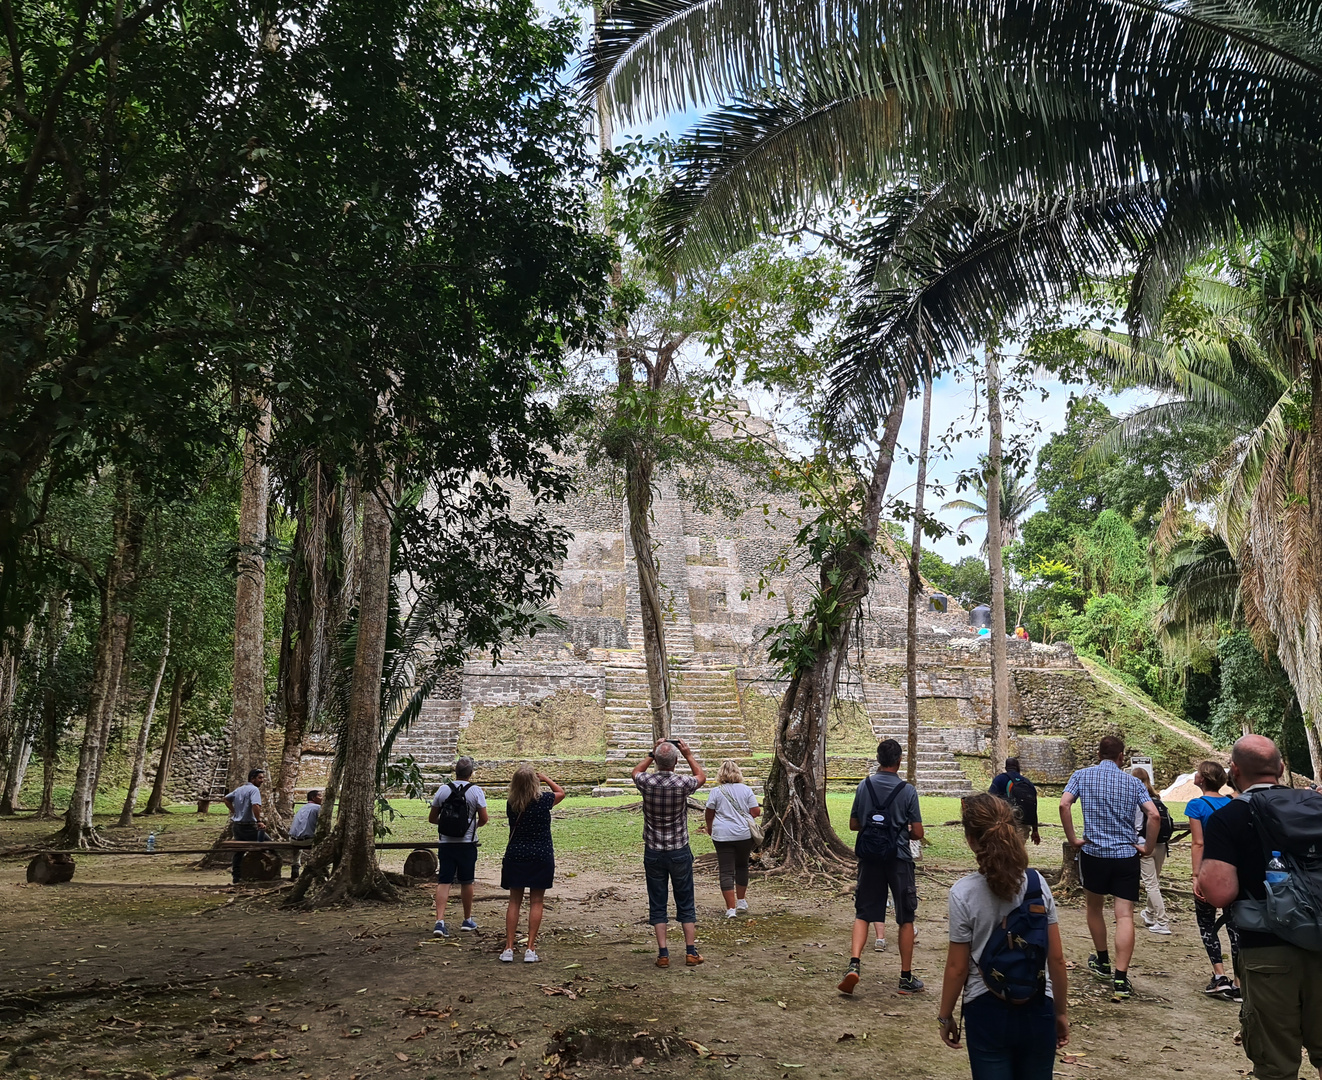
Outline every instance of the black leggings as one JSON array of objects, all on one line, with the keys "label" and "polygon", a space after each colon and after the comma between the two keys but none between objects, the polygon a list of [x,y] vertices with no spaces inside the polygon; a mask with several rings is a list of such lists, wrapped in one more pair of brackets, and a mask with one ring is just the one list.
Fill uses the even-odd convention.
[{"label": "black leggings", "polygon": [[[1217,928],[1217,907],[1195,898],[1195,911],[1197,923],[1202,941],[1210,961],[1214,965],[1223,964],[1223,955]],[[1230,941],[1232,959],[1237,959],[1239,952],[1238,934],[1234,926],[1227,920],[1223,922]]]},{"label": "black leggings", "polygon": [[752,849],[751,837],[740,840],[729,841],[713,840],[718,862],[719,882],[721,891],[728,891],[738,887],[747,887],[749,880],[749,861]]}]

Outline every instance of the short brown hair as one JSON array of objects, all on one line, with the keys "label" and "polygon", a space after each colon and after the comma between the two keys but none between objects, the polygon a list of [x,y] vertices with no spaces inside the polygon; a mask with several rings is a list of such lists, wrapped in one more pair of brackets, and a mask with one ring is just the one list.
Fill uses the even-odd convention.
[{"label": "short brown hair", "polygon": [[1099,758],[1106,760],[1119,761],[1123,755],[1125,747],[1123,739],[1115,735],[1107,735],[1100,740],[1098,752]]},{"label": "short brown hair", "polygon": [[1227,775],[1224,767],[1218,762],[1207,760],[1199,764],[1196,777],[1201,778],[1203,782],[1201,786],[1205,789],[1212,788],[1219,792],[1227,784]]}]

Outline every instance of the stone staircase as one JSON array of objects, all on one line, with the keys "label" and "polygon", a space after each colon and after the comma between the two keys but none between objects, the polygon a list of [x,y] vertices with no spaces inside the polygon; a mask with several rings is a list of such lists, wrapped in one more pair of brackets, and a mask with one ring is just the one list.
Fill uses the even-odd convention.
[{"label": "stone staircase", "polygon": [[430,698],[425,702],[419,716],[404,735],[397,739],[394,745],[395,759],[410,755],[417,761],[424,776],[430,781],[439,782],[443,774],[448,773],[456,756],[462,703],[459,699]]},{"label": "stone staircase", "polygon": [[[948,746],[938,727],[919,722],[916,784],[919,794],[962,797],[973,793],[973,787]],[[907,751],[908,729],[907,701],[903,691],[868,680],[864,685],[865,704],[877,741],[893,738]]]},{"label": "stone staircase", "polygon": [[[744,763],[751,753],[732,667],[688,667],[676,662],[671,667],[673,736],[689,743],[713,779],[722,759],[729,757]],[[628,772],[653,746],[650,709],[645,668],[641,656],[635,664],[617,662],[606,665],[606,693],[605,710],[608,714],[607,753],[608,779],[593,792],[597,795],[632,794],[635,790]],[[760,778],[745,775],[745,781],[760,791]],[[681,759],[676,771],[688,774],[688,764]]]}]

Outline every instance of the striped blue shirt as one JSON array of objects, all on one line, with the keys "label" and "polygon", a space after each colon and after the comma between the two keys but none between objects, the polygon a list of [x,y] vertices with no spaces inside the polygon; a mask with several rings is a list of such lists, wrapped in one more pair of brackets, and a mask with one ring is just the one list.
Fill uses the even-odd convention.
[{"label": "striped blue shirt", "polygon": [[1074,794],[1081,804],[1084,821],[1084,853],[1100,858],[1123,858],[1137,855],[1134,823],[1140,807],[1152,799],[1139,779],[1120,769],[1114,761],[1104,760],[1096,765],[1074,771],[1065,788],[1066,794]]}]

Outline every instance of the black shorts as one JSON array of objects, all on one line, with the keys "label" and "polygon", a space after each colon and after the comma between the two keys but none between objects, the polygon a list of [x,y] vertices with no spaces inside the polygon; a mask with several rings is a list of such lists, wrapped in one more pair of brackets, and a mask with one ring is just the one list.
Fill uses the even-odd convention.
[{"label": "black shorts", "polygon": [[1085,891],[1102,895],[1107,895],[1137,903],[1140,895],[1141,857],[1136,851],[1133,856],[1118,858],[1100,858],[1080,851],[1080,879]]},{"label": "black shorts", "polygon": [[458,843],[454,844],[440,843],[438,847],[438,868],[437,877],[438,883],[445,884],[457,883],[465,885],[474,883],[478,848],[477,843]]},{"label": "black shorts", "polygon": [[888,891],[893,900],[896,923],[901,926],[914,922],[917,904],[915,864],[911,860],[899,859],[877,862],[859,859],[855,900],[856,919],[868,922],[885,922],[887,900]]}]

